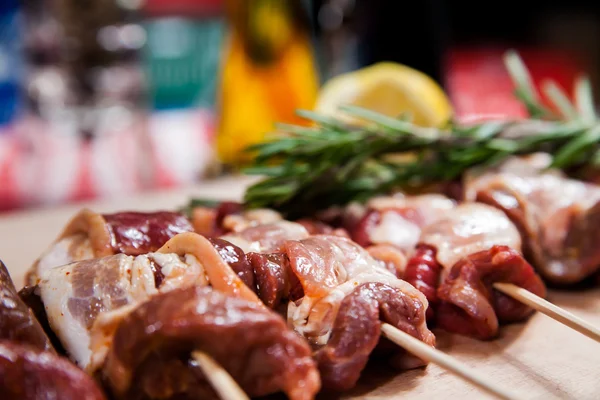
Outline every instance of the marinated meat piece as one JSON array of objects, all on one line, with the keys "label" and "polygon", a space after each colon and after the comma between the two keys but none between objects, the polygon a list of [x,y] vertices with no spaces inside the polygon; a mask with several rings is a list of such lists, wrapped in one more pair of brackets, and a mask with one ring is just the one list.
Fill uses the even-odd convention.
[{"label": "marinated meat piece", "polygon": [[434,194],[415,196],[401,196],[379,197],[370,200],[367,205],[367,211],[359,222],[350,230],[352,239],[364,247],[376,244],[390,244],[408,252],[416,246],[422,227],[432,223],[443,216],[445,212],[455,207],[455,202],[445,196]]},{"label": "marinated meat piece", "polygon": [[518,231],[512,222],[500,211],[485,204],[473,203],[464,203],[446,213],[444,217],[423,228],[419,242],[436,249],[436,259],[443,266],[442,281],[452,266],[462,258],[483,250],[487,250],[496,245],[505,245],[517,251],[521,251],[521,239]]},{"label": "marinated meat piece", "polygon": [[3,400],[105,400],[105,397],[92,378],[67,360],[60,357],[48,351],[42,351],[36,348],[11,341],[0,340],[0,393]]},{"label": "marinated meat piece", "polygon": [[529,291],[541,297],[545,297],[546,293],[544,284],[520,253],[506,246],[493,246],[492,248],[469,255],[456,263],[445,280],[440,286],[437,294],[441,302],[437,314],[437,322],[440,327],[449,331],[467,335],[482,339],[491,339],[497,335],[499,323],[507,323],[520,321],[528,317],[534,310],[492,288],[492,284],[496,282],[512,283]]},{"label": "marinated meat piece", "polygon": [[73,262],[103,257],[119,253],[131,255],[137,255],[157,250],[171,238],[177,234],[183,232],[193,231],[191,224],[185,217],[177,213],[169,212],[144,213],[130,212],[102,215],[83,208],[67,225],[57,240],[42,255],[29,270],[26,279],[28,285],[35,286],[46,270]]},{"label": "marinated meat piece", "polygon": [[359,286],[343,299],[336,317],[331,336],[326,345],[318,350],[315,355],[320,370],[323,387],[339,391],[351,389],[356,383],[369,358],[371,353],[379,342],[381,322],[386,322],[430,345],[435,347],[435,337],[430,331],[421,329],[425,321],[425,309],[422,302],[398,289],[381,283],[366,283]]},{"label": "marinated meat piece", "polygon": [[237,274],[246,285],[255,291],[262,302],[271,309],[276,309],[281,305],[283,300],[291,299],[296,300],[303,296],[302,286],[291,270],[288,257],[283,253],[270,253],[264,254],[251,252],[246,254],[237,246],[221,238],[210,238],[209,240],[219,253],[223,259]]},{"label": "marinated meat piece", "polygon": [[253,290],[256,290],[256,286],[253,268],[246,257],[246,255],[240,248],[225,240],[218,238],[210,238],[208,239],[218,252],[222,258],[237,274],[244,283],[247,286]]},{"label": "marinated meat piece", "polygon": [[221,238],[230,242],[241,248],[245,252],[269,253],[280,251],[281,247],[286,240],[300,240],[308,237],[310,235],[305,228],[299,224],[283,220],[275,223],[263,224],[249,227],[238,232],[234,232],[227,235],[221,236]]},{"label": "marinated meat piece", "polygon": [[4,339],[19,343],[27,344],[36,349],[54,351],[49,339],[38,321],[26,304],[22,301],[17,292],[7,269],[4,264],[0,261],[0,339]]},{"label": "marinated meat piece", "polygon": [[136,257],[119,254],[99,259],[82,261],[48,270],[39,285],[41,295],[51,327],[71,357],[83,368],[93,371],[103,359],[103,355],[110,345],[113,331],[117,324],[127,313],[129,309],[157,294],[182,287],[211,285],[219,291],[260,303],[258,298],[223,260],[210,242],[202,236],[190,232],[180,234],[167,242],[158,252],[141,255]]},{"label": "marinated meat piece", "polygon": [[[497,333],[499,322],[513,322],[525,318],[532,310],[503,295],[496,296],[490,287],[492,283],[500,281],[513,283],[540,295],[545,295],[544,285],[521,254],[521,240],[517,229],[503,212],[484,204],[474,203],[463,203],[432,224],[424,228],[420,240],[421,246],[427,246],[429,253],[427,258],[417,256],[414,260],[415,264],[407,269],[407,279],[413,283],[431,299],[434,306],[436,322],[443,329],[476,337],[482,339],[494,337]],[[507,308],[519,311],[514,313],[507,312]],[[421,274],[412,274],[413,267]],[[437,286],[437,293],[432,292]]]},{"label": "marinated meat piece", "polygon": [[124,212],[103,215],[111,236],[111,244],[114,253],[121,253],[129,255],[138,255],[156,251],[166,243],[171,238],[180,233],[193,231],[192,225],[183,215],[173,212],[162,211],[149,213],[135,212]]},{"label": "marinated meat piece", "polygon": [[427,321],[433,321],[434,317],[434,310],[437,306],[437,291],[440,280],[440,276],[442,268],[436,259],[436,250],[430,246],[426,245],[418,245],[414,254],[409,261],[403,279],[412,285],[425,295],[429,303],[429,307],[427,311]]},{"label": "marinated meat piece", "polygon": [[527,157],[517,157],[510,159],[495,170],[479,175],[472,174],[465,179],[465,198],[487,203],[504,211],[518,228],[522,236],[525,254],[533,263],[537,269],[548,281],[558,284],[570,284],[579,282],[592,275],[600,269],[600,231],[598,223],[600,219],[600,186],[568,178],[558,171],[545,169],[550,165],[551,157],[547,154],[540,153]]},{"label": "marinated meat piece", "polygon": [[[152,295],[178,287],[197,284],[207,284],[204,269],[194,256],[187,256],[185,260],[174,254],[152,253],[135,257],[119,254],[99,259],[82,261],[49,270],[40,283],[40,294],[44,304],[50,325],[71,357],[83,368],[89,364],[93,350],[90,345],[90,332],[99,314],[148,299]],[[152,268],[152,264],[157,265],[164,277],[159,288],[155,286],[155,272]]]},{"label": "marinated meat piece", "polygon": [[304,341],[286,327],[285,322],[275,313],[246,300],[227,296],[209,288],[190,287],[155,296],[127,316],[117,329],[113,342],[101,372],[104,380],[117,399],[182,399],[217,398],[208,386],[199,369],[190,358],[191,351],[197,350],[205,352],[222,365],[249,396],[261,396],[281,391],[285,392],[292,400],[312,399],[320,388],[319,376],[310,349]]},{"label": "marinated meat piece", "polygon": [[[430,333],[425,322],[425,313],[429,304],[424,295],[406,282],[399,279],[369,255],[367,251],[349,239],[337,236],[318,235],[299,241],[288,241],[285,245],[292,269],[302,284],[305,296],[296,302],[290,303],[288,307],[288,320],[290,325],[314,346],[323,346],[329,342],[340,307],[345,298],[359,286],[365,284],[380,283],[399,291],[421,305],[423,318],[415,321],[415,327],[420,333],[421,337],[429,337]],[[361,341],[357,336],[354,340]]]},{"label": "marinated meat piece", "polygon": [[272,309],[276,309],[281,305],[283,300],[288,300],[295,301],[304,296],[302,287],[298,279],[291,269],[289,260],[286,254],[280,253],[263,254],[257,253],[248,253],[247,256],[254,273],[257,284],[258,295],[262,302],[268,307]]}]

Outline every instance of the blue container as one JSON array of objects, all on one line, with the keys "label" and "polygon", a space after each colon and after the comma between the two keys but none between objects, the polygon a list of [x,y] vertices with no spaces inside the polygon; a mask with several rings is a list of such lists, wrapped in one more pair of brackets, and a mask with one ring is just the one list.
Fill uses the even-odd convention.
[{"label": "blue container", "polygon": [[19,0],[0,0],[0,126],[13,121],[20,111],[22,104],[20,85],[22,81],[23,67],[21,32],[22,17],[20,11],[19,4]]}]

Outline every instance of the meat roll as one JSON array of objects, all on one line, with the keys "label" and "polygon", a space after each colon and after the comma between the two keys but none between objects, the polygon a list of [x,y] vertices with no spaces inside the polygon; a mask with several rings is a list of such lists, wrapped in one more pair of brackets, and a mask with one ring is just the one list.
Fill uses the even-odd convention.
[{"label": "meat roll", "polygon": [[502,212],[485,204],[473,203],[464,203],[446,213],[445,217],[428,226],[424,227],[415,254],[409,263],[417,266],[418,270],[416,286],[421,288],[436,309],[436,321],[440,327],[449,331],[470,335],[482,339],[490,339],[497,335],[500,321],[506,323],[519,321],[531,314],[533,310],[519,302],[492,289],[492,284],[496,282],[512,283],[544,298],[546,292],[544,284],[521,254],[521,240],[518,230]]},{"label": "meat roll", "polygon": [[12,341],[0,340],[0,391],[3,400],[49,400],[53,399],[68,400],[105,400],[105,397],[93,379],[66,359],[44,350]]},{"label": "meat roll", "polygon": [[[318,362],[324,387],[337,390],[349,389],[355,385],[380,337],[380,322],[387,322],[430,345],[435,346],[435,338],[426,325],[425,313],[429,304],[424,295],[409,284],[399,279],[383,267],[357,244],[346,238],[337,236],[317,235],[298,241],[286,241],[285,252],[289,258],[292,270],[302,285],[304,297],[288,305],[288,322],[312,344],[316,350],[315,358]],[[404,353],[403,367],[413,367],[423,363]]]},{"label": "meat roll", "polygon": [[191,224],[182,214],[167,211],[153,213],[125,212],[101,215],[85,208],[71,220],[57,239],[50,247],[34,264],[30,269],[26,278],[26,283],[31,286],[36,285],[44,271],[56,266],[61,266],[72,262],[96,258],[120,253],[130,255],[138,255],[158,250],[167,241],[178,233],[194,231]]},{"label": "meat roll", "polygon": [[[210,398],[215,396],[194,364],[177,362],[182,351],[199,348],[208,352],[227,351],[229,360],[222,362],[249,393],[263,395],[282,390],[298,399],[311,399],[320,386],[317,369],[310,357],[310,347],[288,328],[282,318],[266,308],[221,257],[217,249],[205,238],[194,233],[182,233],[171,239],[157,252],[134,256],[118,254],[98,259],[81,261],[46,271],[38,286],[51,325],[70,356],[90,374],[101,374],[117,398],[138,399],[171,399],[191,398],[204,394]],[[131,359],[124,353],[138,350],[122,348],[141,344],[146,350],[138,355],[149,359]],[[239,359],[232,347],[218,347],[217,343],[233,343],[237,338],[239,351],[248,358]],[[264,366],[244,373],[239,365],[244,362]],[[123,368],[140,377],[126,382],[127,375]],[[157,341],[160,336],[164,352],[158,357]],[[215,353],[217,361],[221,362],[225,353]],[[195,290],[209,285],[213,287],[203,292]],[[253,333],[257,340],[249,340]],[[147,360],[153,367],[148,369]]]},{"label": "meat roll", "polygon": [[244,284],[224,261],[208,240],[194,233],[183,233],[168,241],[158,252],[135,256],[118,254],[98,259],[80,261],[45,271],[38,287],[50,325],[71,357],[83,368],[92,371],[102,362],[116,325],[132,308],[154,295],[181,287],[211,285],[220,291],[259,302],[255,294]]},{"label": "meat roll", "polygon": [[273,312],[246,300],[225,295],[210,288],[188,287],[155,296],[127,315],[116,330],[113,342],[101,371],[101,375],[118,399],[196,399],[217,397],[190,354],[194,350],[205,352],[223,366],[249,396],[262,396],[283,390],[291,400],[312,400],[320,388],[320,379],[309,348],[305,342],[287,327],[283,319]]},{"label": "meat roll", "polygon": [[557,284],[571,284],[576,283],[594,274],[600,267],[600,228],[600,186],[568,178],[559,171],[546,169],[550,166],[551,158],[548,154],[539,153],[530,156],[510,159],[496,169],[480,174],[471,173],[465,180],[465,198],[489,204],[504,211],[518,228],[523,239],[525,254],[533,263],[539,272],[547,281]]},{"label": "meat roll", "polygon": [[[242,249],[225,240],[228,235],[212,241],[223,257],[242,276],[251,275],[257,295],[268,307],[282,311],[288,315],[288,324],[309,341],[314,349],[324,387],[334,390],[347,390],[355,385],[371,354],[379,342],[381,321],[388,322],[433,346],[436,340],[425,324],[426,298],[412,286],[398,278],[370,256],[368,252],[347,238],[335,235],[315,235],[294,241],[294,230],[290,231],[289,240],[285,240],[281,230],[270,230],[279,233],[273,237],[267,236],[267,240],[277,237],[277,245],[266,248],[268,253],[254,252],[245,253]],[[395,359],[402,368],[410,368],[423,365],[422,361],[400,352]],[[268,224],[247,228],[253,231],[268,228]]]},{"label": "meat roll", "polygon": [[54,351],[49,339],[38,321],[29,308],[21,299],[18,294],[7,269],[4,264],[0,260],[0,338],[8,340],[17,343],[25,343],[35,349],[41,350]]}]

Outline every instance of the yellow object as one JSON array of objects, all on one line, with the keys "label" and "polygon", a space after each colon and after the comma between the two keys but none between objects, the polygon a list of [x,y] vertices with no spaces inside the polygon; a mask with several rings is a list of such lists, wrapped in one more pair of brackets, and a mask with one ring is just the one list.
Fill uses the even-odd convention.
[{"label": "yellow object", "polygon": [[275,122],[304,123],[295,114],[296,109],[313,109],[319,84],[309,37],[298,20],[297,9],[293,7],[300,2],[285,0],[228,0],[228,16],[231,27],[225,50],[219,97],[219,120],[217,136],[217,149],[219,157],[223,163],[238,165],[249,161],[251,155],[243,151],[249,146],[262,141],[266,134],[273,133]]},{"label": "yellow object", "polygon": [[448,122],[452,115],[452,108],[449,100],[443,90],[432,78],[421,72],[401,64],[389,62],[381,62],[362,69],[337,76],[328,81],[321,90],[316,106],[318,112],[338,117],[351,122],[357,122],[337,110],[340,105],[349,104],[360,106],[393,117],[397,117],[408,112],[412,117],[415,124],[428,127],[438,127]]}]

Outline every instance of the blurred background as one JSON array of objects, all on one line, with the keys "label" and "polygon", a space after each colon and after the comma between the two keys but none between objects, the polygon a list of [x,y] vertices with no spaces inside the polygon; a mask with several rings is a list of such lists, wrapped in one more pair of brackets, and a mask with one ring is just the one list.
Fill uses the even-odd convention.
[{"label": "blurred background", "polygon": [[293,114],[297,108],[312,109],[319,100],[323,86],[332,79],[383,61],[399,63],[428,74],[445,92],[452,104],[454,118],[466,121],[487,118],[518,118],[526,114],[512,96],[512,88],[501,57],[509,47],[519,51],[537,84],[551,78],[570,93],[575,77],[584,72],[590,76],[596,96],[600,89],[600,4],[587,1],[517,1],[489,2],[424,0],[417,2],[377,0],[0,0],[0,211],[126,195],[135,192],[179,187],[235,170],[249,160],[244,148],[262,139],[275,122],[304,123]]}]

